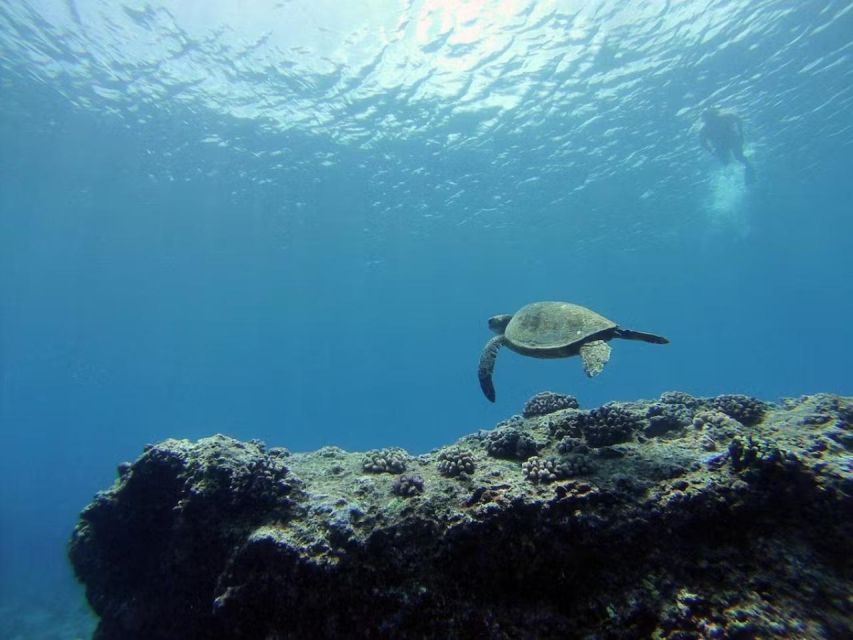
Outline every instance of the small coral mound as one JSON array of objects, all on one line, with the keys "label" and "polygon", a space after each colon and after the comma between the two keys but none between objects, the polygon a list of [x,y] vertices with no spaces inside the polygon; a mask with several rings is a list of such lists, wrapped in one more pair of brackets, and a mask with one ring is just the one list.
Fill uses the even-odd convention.
[{"label": "small coral mound", "polygon": [[552,458],[541,458],[537,456],[533,456],[522,464],[522,473],[524,478],[530,482],[539,483],[545,483],[552,482],[562,477],[562,471],[557,460]]},{"label": "small coral mound", "polygon": [[372,450],[367,452],[362,462],[362,467],[365,472],[370,473],[400,473],[405,472],[408,455],[405,450],[398,448],[386,448],[379,450]]},{"label": "small coral mound", "polygon": [[537,394],[530,398],[525,405],[523,411],[523,416],[526,418],[545,415],[564,409],[577,409],[579,406],[577,399],[572,396],[546,391]]},{"label": "small coral mound", "polygon": [[590,474],[593,470],[593,465],[587,457],[582,455],[575,455],[561,458],[560,462],[560,466],[563,471],[565,477],[571,477]]},{"label": "small coral mound", "polygon": [[554,438],[561,438],[565,436],[578,437],[582,436],[582,426],[588,414],[585,411],[571,410],[563,410],[547,418],[547,424],[550,434]]},{"label": "small coral mound", "polygon": [[392,492],[399,496],[407,498],[423,493],[424,489],[424,481],[422,477],[418,475],[404,475],[397,476],[392,485]]},{"label": "small coral mound", "polygon": [[626,442],[632,439],[634,431],[639,430],[643,422],[633,413],[614,404],[607,404],[590,412],[582,425],[583,434],[590,447],[603,447]]},{"label": "small coral mound", "polygon": [[701,404],[700,400],[684,392],[678,391],[668,391],[661,394],[660,399],[660,403],[675,405],[681,405],[693,410],[697,409]]},{"label": "small coral mound", "polygon": [[440,474],[449,477],[454,477],[463,474],[472,475],[476,467],[474,457],[470,451],[459,449],[448,449],[441,452],[438,457],[438,470]]},{"label": "small coral mound", "polygon": [[565,454],[572,452],[579,453],[584,453],[588,451],[588,448],[581,438],[570,436],[565,436],[558,442],[557,447],[558,453]]},{"label": "small coral mound", "polygon": [[673,431],[681,429],[691,424],[693,416],[691,409],[685,405],[680,403],[676,404],[663,402],[656,402],[649,405],[646,414],[648,424],[644,431],[647,436],[655,437]]},{"label": "small coral mound", "polygon": [[711,411],[701,411],[694,416],[692,423],[695,428],[704,430],[706,434],[715,440],[728,439],[733,437],[743,432],[743,425],[732,417],[720,411],[713,410]]},{"label": "small coral mound", "polygon": [[694,417],[692,423],[695,429],[702,431],[701,445],[706,451],[717,451],[720,445],[742,433],[744,429],[743,425],[733,418],[719,411],[711,410],[698,412]]},{"label": "small coral mound", "polygon": [[710,402],[711,406],[715,409],[733,418],[743,424],[749,426],[753,425],[761,421],[768,406],[759,400],[746,395],[738,394],[727,394],[715,397]]},{"label": "small coral mound", "polygon": [[525,479],[534,483],[549,483],[554,481],[588,473],[592,470],[591,464],[582,456],[576,456],[561,458],[542,458],[534,455],[522,464],[522,474]]},{"label": "small coral mound", "polygon": [[539,446],[530,436],[514,428],[502,428],[489,433],[486,439],[486,450],[491,457],[510,459],[523,460],[537,453]]},{"label": "small coral mound", "polygon": [[782,450],[762,440],[738,436],[733,439],[729,445],[728,451],[732,466],[737,472],[749,468],[761,469],[772,465],[781,464],[797,464],[797,457]]}]

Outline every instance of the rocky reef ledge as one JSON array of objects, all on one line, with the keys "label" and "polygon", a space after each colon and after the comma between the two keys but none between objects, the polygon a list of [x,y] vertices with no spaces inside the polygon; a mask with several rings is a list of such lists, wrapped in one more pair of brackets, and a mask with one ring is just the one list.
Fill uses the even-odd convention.
[{"label": "rocky reef ledge", "polygon": [[543,392],[530,400],[520,415],[424,455],[412,456],[400,448],[354,453],[331,447],[303,454],[217,435],[197,441],[169,440],[148,447],[135,462],[119,465],[119,479],[83,510],[70,544],[70,559],[101,622],[94,637],[100,640],[370,638],[853,638],[853,399],[819,394],[772,404],[736,394],[703,399],[671,391],[655,401],[612,403],[590,410],[579,409],[574,398]]}]

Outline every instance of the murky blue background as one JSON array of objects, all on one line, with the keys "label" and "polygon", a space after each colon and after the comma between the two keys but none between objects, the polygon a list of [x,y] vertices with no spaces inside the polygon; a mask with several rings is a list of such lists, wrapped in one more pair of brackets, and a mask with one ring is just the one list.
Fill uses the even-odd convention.
[{"label": "murky blue background", "polygon": [[[843,1],[600,2],[387,0],[367,2],[133,2],[0,0],[0,602],[11,611],[77,597],[63,551],[77,514],[95,492],[113,481],[116,463],[136,457],[144,444],[168,437],[196,438],[218,432],[301,450],[332,444],[355,450],[394,445],[422,452],[518,412],[528,396],[545,389],[575,394],[586,407],[679,389],[701,396],[734,391],[771,399],[819,391],[853,394],[853,268],[853,4]],[[589,306],[626,326],[667,335],[670,346],[617,342],[606,372],[589,381],[576,360],[536,361],[502,351],[496,369],[497,404],[489,404],[478,389],[475,363],[489,334],[485,319],[539,299],[564,299]],[[746,189],[739,166],[720,166],[697,142],[698,113],[713,104],[739,112],[759,181]]]}]

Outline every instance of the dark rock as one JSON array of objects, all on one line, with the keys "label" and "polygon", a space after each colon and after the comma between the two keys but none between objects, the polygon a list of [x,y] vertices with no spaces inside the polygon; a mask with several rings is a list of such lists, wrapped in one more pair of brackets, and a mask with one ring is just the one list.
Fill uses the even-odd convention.
[{"label": "dark rock", "polygon": [[[289,472],[280,459],[264,454],[257,446],[242,443],[220,435],[195,442],[171,440],[146,447],[144,454],[117,481],[110,491],[101,493],[82,513],[68,552],[78,577],[86,586],[90,602],[102,619],[96,638],[181,638],[186,630],[207,629],[215,586],[236,545],[243,544],[258,526],[273,519],[285,523],[293,517],[302,483]],[[151,620],[149,605],[156,603],[157,620]]]},{"label": "dark rock", "polygon": [[[333,638],[593,638],[627,640],[636,638],[853,637],[853,517],[853,483],[848,452],[832,434],[845,433],[847,399],[816,395],[765,409],[762,420],[748,427],[705,402],[691,408],[700,428],[681,429],[677,438],[628,439],[617,446],[623,457],[594,456],[559,452],[560,443],[539,420],[494,440],[465,437],[457,446],[409,460],[419,474],[366,473],[363,454],[332,448],[290,455],[218,436],[195,442],[169,440],[150,447],[83,511],[70,542],[70,560],[100,621],[96,640],[255,640]],[[595,418],[608,428],[645,425],[652,402],[601,409]],[[488,446],[511,440],[516,455],[521,434],[536,444],[525,463],[491,457]],[[438,464],[464,451],[474,467],[464,482],[444,478]],[[827,413],[832,420],[801,426],[804,417]],[[702,442],[713,433],[718,452],[711,457]]]}]

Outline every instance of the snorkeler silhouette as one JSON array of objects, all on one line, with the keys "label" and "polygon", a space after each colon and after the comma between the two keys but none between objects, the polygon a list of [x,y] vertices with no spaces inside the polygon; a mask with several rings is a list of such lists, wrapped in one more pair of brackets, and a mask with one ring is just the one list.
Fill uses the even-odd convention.
[{"label": "snorkeler silhouette", "polygon": [[744,166],[744,179],[746,184],[751,184],[755,182],[755,174],[754,169],[743,153],[743,131],[741,119],[736,115],[729,112],[722,112],[715,108],[709,108],[702,113],[703,124],[699,133],[701,142],[703,146],[725,164],[729,163],[733,157]]}]

